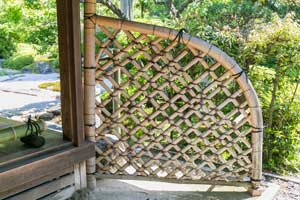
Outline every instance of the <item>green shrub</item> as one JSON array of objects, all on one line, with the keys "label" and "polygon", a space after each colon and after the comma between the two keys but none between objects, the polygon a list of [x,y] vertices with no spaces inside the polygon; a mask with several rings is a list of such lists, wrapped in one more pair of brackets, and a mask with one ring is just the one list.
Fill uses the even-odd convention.
[{"label": "green shrub", "polygon": [[32,55],[20,55],[18,56],[12,57],[4,62],[3,65],[6,68],[14,69],[16,70],[20,70],[24,67],[33,63],[34,61],[34,59]]},{"label": "green shrub", "polygon": [[250,78],[259,97],[263,111],[264,122],[265,126],[264,135],[264,165],[265,169],[272,170],[281,173],[288,171],[299,171],[300,167],[300,158],[299,154],[300,150],[300,93],[299,89],[300,79],[300,45],[300,25],[293,21],[293,15],[288,15],[283,19],[275,17],[272,22],[259,26],[250,34],[243,53],[246,59],[246,63],[250,63],[249,72]]},{"label": "green shrub", "polygon": [[4,27],[0,25],[0,58],[7,58],[12,55],[16,47],[14,43],[13,39],[9,31]]},{"label": "green shrub", "polygon": [[55,58],[53,62],[52,62],[54,67],[56,68],[54,69],[59,69],[60,65],[59,64],[59,60],[57,57],[56,60]]}]

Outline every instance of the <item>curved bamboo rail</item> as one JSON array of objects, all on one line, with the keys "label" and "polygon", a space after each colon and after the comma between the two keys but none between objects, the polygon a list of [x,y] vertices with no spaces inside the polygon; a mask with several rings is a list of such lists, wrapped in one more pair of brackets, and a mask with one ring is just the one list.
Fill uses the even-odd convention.
[{"label": "curved bamboo rail", "polygon": [[[254,190],[259,187],[262,176],[262,151],[263,129],[263,123],[262,114],[257,95],[251,83],[241,68],[234,60],[221,50],[209,43],[198,38],[193,37],[186,33],[182,33],[178,42],[185,45],[197,57],[201,60],[203,56],[208,56],[215,60],[216,64],[207,68],[209,74],[214,73],[214,70],[220,66],[224,67],[231,77],[230,81],[235,81],[239,86],[246,100],[247,108],[248,117],[246,119],[250,125],[249,133],[251,138],[251,156],[250,160],[251,164],[251,173],[250,177]],[[129,21],[99,16],[93,16],[92,21],[104,32],[107,37],[107,41],[97,41],[100,49],[95,62],[102,58],[100,54],[106,51],[111,60],[110,62],[102,65],[98,63],[95,76],[103,76],[98,79],[102,85],[105,78],[109,78],[107,71],[109,67],[114,65],[123,67],[126,65],[115,61],[121,57],[120,53],[134,60],[128,53],[129,45],[136,45],[140,42],[140,38],[132,38],[132,32],[136,32],[146,37],[150,35],[173,42],[177,40],[179,32],[168,28]],[[102,122],[103,128],[96,128],[96,140],[105,140],[112,149],[115,148],[113,142],[106,140],[104,134],[109,127],[104,116],[109,116],[118,118],[120,115],[120,109],[125,109],[119,105],[119,111],[113,110],[118,114],[113,113],[107,114],[107,108],[105,111],[105,102],[101,102],[96,112],[100,117]],[[125,34],[133,40],[128,46],[122,47],[119,43],[115,44],[120,49],[113,52],[109,46],[114,44],[115,38],[112,38],[120,31],[125,32]],[[118,169],[113,172],[103,165],[100,160],[111,154],[106,153],[102,148],[96,148],[99,155],[96,161],[100,167],[101,173],[105,173],[105,170],[108,170],[110,174],[120,174],[125,168],[119,165],[117,167],[111,164],[110,167],[120,168],[118,173]],[[106,87],[105,89],[114,97],[120,94]],[[116,87],[116,90],[124,88],[120,83],[113,83],[111,87]],[[147,173],[139,171],[137,166],[138,176],[147,176]],[[213,81],[218,85],[222,78],[218,77]],[[118,131],[109,130],[117,134],[120,140],[122,139]],[[122,128],[121,122],[115,119],[115,123]],[[116,30],[117,32],[109,33],[108,28]],[[238,98],[234,94],[230,94],[230,98]],[[126,160],[127,164],[131,162],[130,159],[124,158]],[[150,41],[148,45],[152,45],[156,41]],[[224,167],[230,167],[228,163],[224,163]],[[121,143],[116,142],[116,146],[120,147]],[[173,47],[167,47],[166,53]],[[236,145],[238,141],[234,141],[232,145]],[[220,179],[216,178],[211,181],[217,181]],[[111,160],[112,163],[116,163],[116,160]],[[159,54],[158,53],[151,58],[152,59]],[[222,120],[228,120],[225,116]],[[191,84],[195,83],[191,79]],[[151,171],[151,168],[145,171]],[[201,56],[197,51],[201,52]],[[131,84],[135,84],[133,80]],[[151,62],[157,62],[152,60]],[[94,77],[92,75],[88,77]],[[228,178],[226,181],[230,181]],[[122,156],[121,152],[119,155]],[[175,166],[179,168],[180,166]],[[221,169],[222,167],[217,168]]]}]

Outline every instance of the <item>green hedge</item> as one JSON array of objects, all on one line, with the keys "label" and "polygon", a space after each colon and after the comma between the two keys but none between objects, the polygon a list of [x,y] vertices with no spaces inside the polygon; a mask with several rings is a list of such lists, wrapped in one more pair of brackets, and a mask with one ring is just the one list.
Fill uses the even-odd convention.
[{"label": "green hedge", "polygon": [[4,67],[7,68],[18,70],[20,70],[24,67],[33,63],[34,63],[34,59],[32,55],[22,55],[18,56],[12,57],[5,61],[3,64]]}]

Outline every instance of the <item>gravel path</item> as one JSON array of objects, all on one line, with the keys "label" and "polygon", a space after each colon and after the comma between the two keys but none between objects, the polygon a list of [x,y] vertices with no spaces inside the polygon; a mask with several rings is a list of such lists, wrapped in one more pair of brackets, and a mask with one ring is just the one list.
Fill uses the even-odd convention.
[{"label": "gravel path", "polygon": [[[300,184],[294,183],[295,182],[286,181],[274,178],[267,177],[267,180],[280,186],[280,189],[278,193],[274,199],[275,200],[300,200]],[[299,180],[300,182],[300,179]]]},{"label": "gravel path", "polygon": [[59,75],[56,72],[51,74],[22,74],[11,76],[0,76],[0,115],[7,117],[11,117],[15,116],[26,115],[33,113],[41,112],[50,107],[60,104],[60,93],[42,89],[38,88],[38,85],[44,82],[56,81],[59,79]]}]

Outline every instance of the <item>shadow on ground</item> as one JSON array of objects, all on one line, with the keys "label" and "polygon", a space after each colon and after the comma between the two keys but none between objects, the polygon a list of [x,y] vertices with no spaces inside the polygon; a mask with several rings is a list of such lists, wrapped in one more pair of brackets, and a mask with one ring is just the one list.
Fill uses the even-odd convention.
[{"label": "shadow on ground", "polygon": [[77,200],[77,199],[104,200],[240,200],[251,199],[251,196],[247,193],[245,188],[241,187],[221,186],[202,185],[196,184],[183,184],[165,183],[157,182],[141,181],[119,180],[104,179],[102,180],[98,180],[97,183],[98,188],[95,192],[84,191],[80,191],[75,194],[72,199]]},{"label": "shadow on ground", "polygon": [[21,107],[9,109],[6,109],[0,110],[1,116],[8,117],[12,117],[18,115],[27,114],[23,112],[28,112],[28,114],[33,113],[37,113],[42,111],[46,109],[51,107],[52,106],[59,104],[61,102],[58,100],[55,100],[51,101],[45,101],[41,102],[33,103],[28,104]]}]

